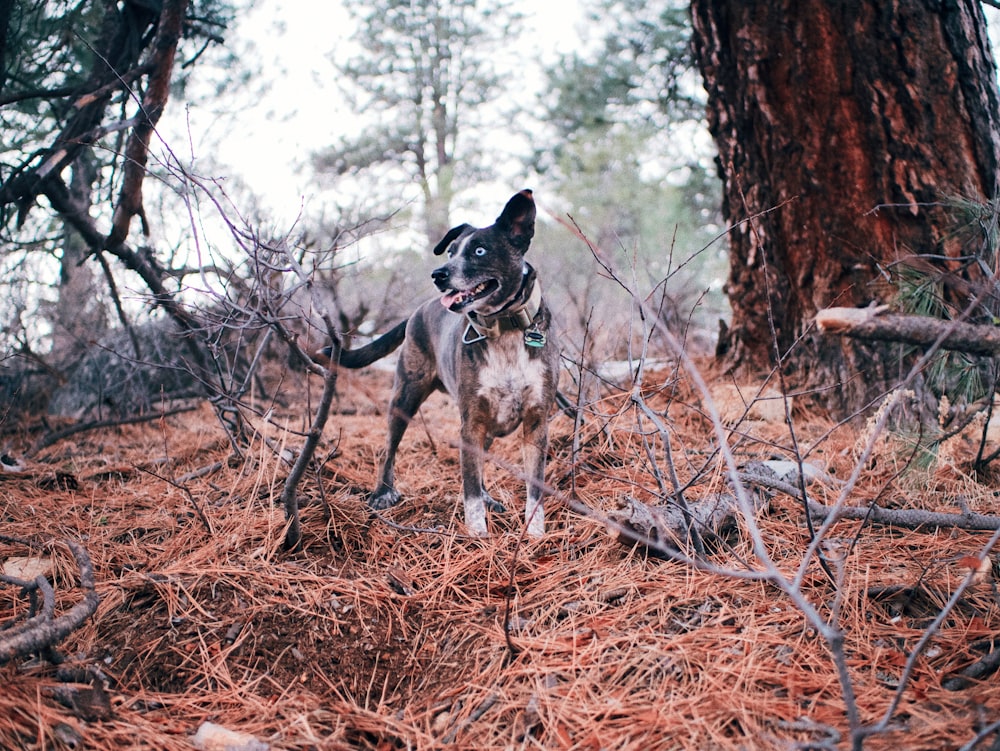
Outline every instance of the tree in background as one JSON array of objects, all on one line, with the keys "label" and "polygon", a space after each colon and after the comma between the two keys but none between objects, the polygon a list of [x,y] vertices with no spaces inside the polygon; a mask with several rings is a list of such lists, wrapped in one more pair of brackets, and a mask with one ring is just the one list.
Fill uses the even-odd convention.
[{"label": "tree in background", "polygon": [[[37,1],[0,8],[3,69],[0,91],[0,127],[5,135],[0,154],[0,274],[3,329],[0,333],[0,400],[41,408],[51,395],[52,381],[36,374],[56,375],[59,383],[74,371],[116,315],[121,322],[121,346],[107,352],[129,366],[139,390],[156,363],[142,370],[144,361],[169,365],[157,375],[175,373],[183,360],[200,384],[221,384],[225,377],[207,339],[209,327],[180,302],[184,279],[196,270],[173,261],[147,238],[157,215],[147,213],[144,190],[150,170],[172,173],[173,187],[192,201],[190,184],[176,160],[159,161],[166,148],[151,154],[159,116],[207,48],[219,42],[231,7],[222,0],[182,0],[107,2]],[[166,312],[174,322],[168,330],[190,334],[177,342],[183,353],[152,352],[164,338],[146,336],[134,326],[138,299]],[[98,409],[111,399],[125,411],[143,408],[117,385],[98,396]]]},{"label": "tree in background", "polygon": [[451,225],[449,214],[456,191],[475,184],[488,162],[482,142],[489,131],[483,105],[493,105],[494,122],[503,114],[497,100],[504,84],[497,63],[518,33],[520,17],[506,3],[477,0],[379,0],[375,2],[348,1],[348,8],[359,24],[357,40],[364,50],[338,68],[361,131],[316,155],[315,168],[338,175],[377,174],[381,182],[394,185],[392,210],[397,210],[409,184],[418,184],[428,242],[435,244]]},{"label": "tree in background", "polygon": [[[717,288],[707,303],[704,296],[713,276],[721,276],[723,247],[710,241],[719,233],[717,180],[711,173],[711,149],[707,138],[699,145],[704,105],[690,51],[690,23],[686,1],[666,0],[650,3],[633,0],[603,0],[590,7],[591,28],[600,29],[602,36],[584,50],[565,55],[549,70],[545,120],[557,133],[536,155],[536,163],[589,240],[599,248],[627,279],[634,276],[647,290],[666,280],[662,318],[679,334],[693,316],[701,328],[713,327],[725,304]],[[567,263],[558,278],[572,288],[570,323],[581,325],[602,302],[591,264]],[[622,343],[621,304],[613,311],[603,311],[594,318],[607,322]],[[571,280],[564,276],[580,270]]]},{"label": "tree in background", "polygon": [[[797,387],[815,387],[817,398],[839,416],[859,410],[894,386],[908,369],[901,347],[822,338],[811,324],[815,313],[828,306],[862,306],[893,301],[900,280],[908,280],[957,314],[972,303],[972,319],[992,321],[996,308],[994,247],[976,217],[970,224],[956,217],[951,199],[963,197],[988,206],[997,200],[997,171],[1000,152],[1000,100],[984,16],[977,0],[945,3],[805,0],[691,0],[696,55],[708,92],[709,126],[719,151],[718,168],[723,181],[723,214],[731,226],[731,267],[728,291],[733,310],[732,325],[721,342],[728,364],[752,372],[781,365]],[[971,244],[960,230],[963,224],[979,236]]]},{"label": "tree in background", "polygon": [[[3,70],[0,80],[0,128],[6,134],[0,156],[0,232],[7,250],[2,260],[12,305],[6,343],[29,349],[31,337],[17,322],[21,316],[48,318],[53,333],[90,339],[98,334],[106,312],[99,303],[118,294],[106,253],[118,258],[125,267],[140,274],[154,292],[163,292],[167,274],[150,250],[130,246],[132,220],[139,216],[144,234],[149,230],[142,194],[151,137],[173,86],[183,80],[182,70],[199,57],[206,46],[221,41],[228,5],[215,1],[166,0],[162,3],[46,2],[17,2],[0,10]],[[89,257],[97,260],[98,273],[108,280],[102,295],[89,268],[81,268]],[[56,275],[60,278],[53,293],[37,288]],[[51,307],[30,308],[38,298],[51,300]],[[187,51],[188,59],[176,60],[179,47]]]}]

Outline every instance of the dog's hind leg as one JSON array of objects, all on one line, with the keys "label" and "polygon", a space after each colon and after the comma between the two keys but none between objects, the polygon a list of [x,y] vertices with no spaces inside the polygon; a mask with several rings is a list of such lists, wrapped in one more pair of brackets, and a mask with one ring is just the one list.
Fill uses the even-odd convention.
[{"label": "dog's hind leg", "polygon": [[482,492],[482,496],[485,508],[489,511],[494,513],[503,514],[507,513],[507,508],[501,503],[493,498],[485,488],[483,485]]},{"label": "dog's hind leg", "polygon": [[394,467],[396,454],[402,438],[408,426],[422,403],[433,390],[434,384],[408,380],[398,377],[389,409],[388,435],[385,454],[381,468],[377,485],[369,497],[368,504],[372,509],[380,510],[389,508],[399,503],[401,499],[400,493],[394,488]]},{"label": "dog's hind leg", "polygon": [[[481,494],[484,504],[486,510],[495,513],[504,514],[508,511],[505,506],[493,498],[487,490],[484,481],[481,490]],[[493,438],[489,436],[484,440],[483,451],[484,455],[489,451],[493,442]]]}]

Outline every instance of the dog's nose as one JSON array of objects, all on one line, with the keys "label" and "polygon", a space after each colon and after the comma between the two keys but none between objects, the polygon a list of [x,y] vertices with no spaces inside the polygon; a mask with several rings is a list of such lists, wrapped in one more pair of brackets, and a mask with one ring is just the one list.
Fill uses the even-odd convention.
[{"label": "dog's nose", "polygon": [[450,277],[450,272],[448,268],[443,266],[432,271],[431,275],[434,282],[439,286],[446,283]]}]

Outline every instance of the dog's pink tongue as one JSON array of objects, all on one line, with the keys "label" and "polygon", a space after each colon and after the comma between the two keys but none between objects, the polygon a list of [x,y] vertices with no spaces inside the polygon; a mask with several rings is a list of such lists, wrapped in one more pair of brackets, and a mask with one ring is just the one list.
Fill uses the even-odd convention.
[{"label": "dog's pink tongue", "polygon": [[458,301],[462,294],[461,292],[451,292],[453,293],[444,294],[440,299],[441,304],[446,308],[449,308]]}]

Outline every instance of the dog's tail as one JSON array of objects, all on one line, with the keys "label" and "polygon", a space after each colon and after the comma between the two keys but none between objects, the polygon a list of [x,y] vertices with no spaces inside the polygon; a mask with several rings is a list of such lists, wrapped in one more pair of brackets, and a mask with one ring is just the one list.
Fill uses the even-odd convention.
[{"label": "dog's tail", "polygon": [[[339,350],[339,365],[351,369],[357,369],[365,367],[387,356],[400,346],[404,339],[407,322],[405,319],[384,335],[364,346],[350,350]],[[330,364],[333,352],[333,346],[328,346],[317,352],[313,359]]]}]

